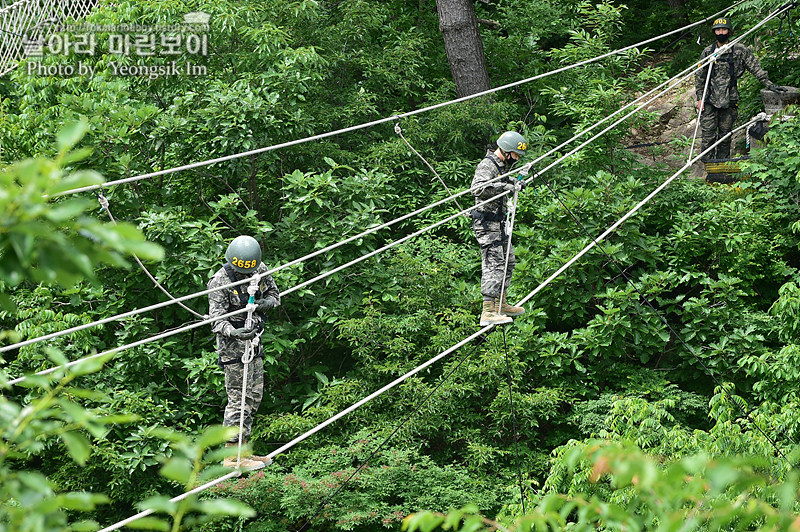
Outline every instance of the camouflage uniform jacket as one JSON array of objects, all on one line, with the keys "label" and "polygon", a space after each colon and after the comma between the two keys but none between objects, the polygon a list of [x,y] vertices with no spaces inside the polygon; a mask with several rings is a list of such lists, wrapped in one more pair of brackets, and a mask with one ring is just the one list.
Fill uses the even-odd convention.
[{"label": "camouflage uniform jacket", "polygon": [[[480,203],[489,199],[508,190],[508,184],[500,180],[489,182],[494,179],[502,173],[506,173],[507,169],[504,162],[492,151],[487,151],[487,155],[478,165],[471,185],[472,193],[475,197],[476,204]],[[504,218],[506,214],[506,204],[507,198],[504,196],[476,208],[475,211],[495,217]]]},{"label": "camouflage uniform jacket", "polygon": [[[223,334],[233,329],[243,327],[247,314],[244,313],[224,319],[212,323],[212,330],[216,335],[216,347],[221,363],[241,358],[245,350],[246,341],[229,337]],[[216,291],[209,294],[209,318],[223,315],[245,307],[248,296],[247,291],[248,283]],[[256,299],[272,296],[280,303],[280,294],[276,284],[270,275],[266,275],[260,278],[259,290],[256,295]],[[207,285],[209,289],[230,284],[231,280],[223,266],[211,279]],[[264,316],[256,311],[253,315],[257,329],[263,329]],[[262,262],[257,269],[256,273],[265,273],[269,268]],[[237,280],[253,275],[234,274]]]},{"label": "camouflage uniform jacket", "polygon": [[[750,71],[761,83],[767,86],[771,84],[768,78],[768,74],[761,66],[751,49],[736,42],[731,49],[717,57],[716,64],[707,65],[695,73],[696,100],[700,100],[703,94],[709,66],[713,66],[705,101],[718,108],[726,108],[737,103],[739,99],[739,94],[736,82],[746,70]],[[706,48],[701,55],[701,61],[717,51],[717,42]]]}]

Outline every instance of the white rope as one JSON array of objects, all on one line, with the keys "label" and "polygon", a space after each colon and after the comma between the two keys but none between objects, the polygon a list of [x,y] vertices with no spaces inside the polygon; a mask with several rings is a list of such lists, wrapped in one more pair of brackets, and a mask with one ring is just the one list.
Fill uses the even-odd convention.
[{"label": "white rope", "polygon": [[[349,262],[297,285],[281,293],[281,298],[306,286],[400,244],[425,232],[457,218],[463,214],[490,202],[508,195],[508,190],[497,195],[417,231]],[[63,366],[59,366],[38,372],[33,375],[42,375],[50,373],[64,367],[68,367],[82,361],[117,352],[140,345],[149,341],[155,341],[226,317],[236,315],[246,311],[243,309],[218,318],[212,318],[155,336],[150,339],[143,340],[75,361]],[[595,140],[639,110],[645,107],[649,101],[641,105],[635,110],[583,143],[540,171],[540,173],[546,172],[587,144]],[[27,377],[23,376],[8,382],[10,386],[24,381]],[[511,175],[521,170],[517,170],[498,176],[495,180]],[[250,281],[246,279],[236,283],[232,283],[228,286],[243,284]],[[663,93],[681,82],[677,81],[671,87],[664,89]],[[660,96],[660,93],[651,99],[651,101]],[[206,294],[213,290],[206,290]]]},{"label": "white rope", "polygon": [[[272,269],[262,275],[264,276],[297,264],[348,243],[443,204],[474,190],[470,188],[376,227],[372,228],[327,247]],[[60,331],[0,348],[0,353],[82,330],[167,306],[173,302],[164,302],[124,313]],[[519,169],[500,175],[489,181],[490,183],[522,171],[574,141],[625,110],[683,74],[702,67],[698,66],[687,69],[606,117]],[[540,171],[542,173],[552,168],[565,159],[601,136],[683,81],[685,76],[664,90],[621,119],[584,142]],[[201,291],[174,299],[175,303],[247,283],[247,279],[215,288]],[[333,271],[319,276],[303,284],[305,286],[344,268],[340,267]],[[467,213],[476,207],[473,206],[460,212]],[[357,260],[347,264],[351,265],[360,261]]]},{"label": "white rope", "polygon": [[[292,448],[309,437],[401,383],[489,331],[495,325],[489,325],[482,328],[453,346],[399,377],[388,384],[314,427],[268,454],[267,458],[272,459],[276,456]],[[657,188],[617,222],[569,261],[520,301],[517,305],[522,305],[545,287],[595,245],[618,227],[642,206],[691,165],[695,161],[690,161]],[[110,532],[138,519],[152,514],[154,510],[146,510],[133,516],[101,530],[98,532]],[[208,488],[202,486],[170,500],[174,502],[191,494]],[[212,487],[223,480],[218,479],[205,486]],[[709,151],[726,137],[724,137],[705,150]],[[697,158],[705,154],[704,150]]]},{"label": "white rope", "polygon": [[[395,131],[405,143],[412,152],[417,155],[430,170],[442,185],[450,197],[454,197],[447,185],[434,168],[410,143],[404,136],[399,121],[394,127]],[[454,202],[459,209],[463,209],[457,200],[453,199]]]},{"label": "white rope", "polygon": [[620,49],[528,78],[477,93],[401,114],[321,134],[274,145],[188,164],[181,166],[108,182],[101,185],[93,185],[72,189],[58,193],[56,196],[60,196],[94,190],[98,188],[133,182],[205,166],[280,149],[370,127],[388,122],[396,122],[401,119],[447,106],[477,98],[563,72],[598,61],[655,41],[704,23],[723,13],[741,4],[744,0],[740,1],[713,15],[702,20],[683,27]]},{"label": "white rope", "polygon": [[505,258],[504,267],[502,271],[502,277],[499,297],[497,303],[496,312],[500,315],[504,298],[506,274],[508,267],[512,245],[512,238],[516,212],[518,204],[519,188],[515,187],[513,197],[510,202],[506,217],[506,230],[508,239],[507,246],[505,253]]},{"label": "white rope", "polygon": [[[341,270],[363,261],[379,253],[387,250],[421,234],[461,216],[463,213],[505,196],[508,192],[503,192],[483,202],[477,204],[463,211],[428,226],[338,267],[286,290],[279,295],[283,297],[312,283],[325,278]],[[210,318],[197,322],[145,339],[73,361],[66,364],[40,371],[33,374],[39,376],[48,374],[63,368],[67,368],[88,360],[111,354],[113,354],[154,341],[178,334],[201,326],[244,313],[248,310],[245,308],[217,317]],[[22,376],[7,382],[7,385],[15,385],[27,380],[30,376]],[[242,284],[250,282],[249,278],[234,284]],[[260,278],[267,274],[258,274]]]},{"label": "white rope", "polygon": [[[239,428],[237,460],[237,470],[241,465],[241,459],[243,436],[243,431],[245,412],[249,367],[257,352],[256,346],[260,343],[262,330],[257,333],[255,337],[246,342],[245,351],[241,357],[241,361],[243,365],[243,374],[241,396]],[[247,316],[245,320],[245,329],[252,329],[254,326],[253,314],[255,310],[255,295],[258,291],[258,287],[260,276],[254,275],[248,287],[249,298],[247,307]]]},{"label": "white rope", "polygon": [[[457,217],[497,198],[505,196],[509,192],[503,192],[495,197],[475,205],[441,221],[433,224],[379,249],[365,255],[298,285],[282,293],[281,296],[291,293],[312,283],[325,278],[341,270],[397,245],[426,231],[432,229]],[[543,173],[557,165],[558,163],[599,137],[617,125],[643,108],[649,103],[671,88],[678,84],[674,82],[672,85],[635,110],[572,150],[543,169],[538,173]],[[110,352],[116,352],[138,345],[142,345],[138,341],[133,344],[95,355],[76,361],[65,366],[60,366],[41,372],[35,373],[35,375],[42,375],[87,359],[94,358]],[[210,321],[216,321],[212,319],[203,321],[177,330],[152,337],[152,341],[194,328]],[[785,7],[778,10],[772,14],[738,38],[734,42],[739,40],[782,12],[789,8]],[[217,288],[217,290],[249,282],[246,279],[242,281],[223,286]],[[208,290],[179,299],[187,299],[202,294],[207,294],[215,290]],[[27,377],[21,377],[8,382],[8,384],[15,384],[24,381]],[[518,172],[517,170],[499,176],[492,181],[500,179]],[[702,61],[699,66],[694,68],[695,71],[703,66]],[[439,204],[449,200],[451,198],[447,198],[437,203]],[[286,267],[298,261],[292,263],[288,263],[280,268]],[[1,352],[10,348],[11,346],[0,349]],[[464,191],[456,195],[464,194],[469,191]],[[624,109],[632,104],[629,104],[621,109]],[[269,275],[267,271],[264,276]],[[718,144],[714,142],[714,147]],[[708,62],[712,59],[707,58]],[[270,272],[278,270],[276,269],[270,271]],[[579,136],[586,132],[582,132]]]},{"label": "white rope", "polygon": [[[205,290],[177,298],[173,301],[159,303],[60,331],[16,343],[8,346],[0,347],[0,353],[76,332],[168,306],[175,302],[180,302],[212,293],[214,291],[226,289],[246,283],[247,279],[218,287],[213,289]],[[472,191],[470,188],[411,212],[385,223],[369,229],[326,247],[272,269],[263,275],[268,275],[286,268],[293,266],[388,227],[446,203]],[[530,167],[593,130],[612,118],[655,92],[655,91],[693,69],[691,67],[661,84],[557,146],[522,167]],[[514,170],[508,173],[503,174],[489,181],[490,183],[519,172],[519,170]],[[611,128],[607,129],[580,145],[581,148],[598,138]],[[565,156],[557,159],[556,163],[561,161],[567,156],[578,150],[574,150]],[[621,121],[614,123],[611,127],[618,125]],[[652,102],[654,98],[644,104]],[[670,89],[677,85],[673,84]]]},{"label": "white rope", "polygon": [[[132,255],[139,266],[155,285],[157,287],[171,300],[198,318],[203,319],[207,317],[198,313],[182,303],[172,296],[172,294],[163,286],[158,281],[145,266],[135,253]],[[118,225],[113,215],[110,210],[109,201],[102,193],[98,193],[98,200],[101,206],[106,212],[114,225]]]},{"label": "white rope", "polygon": [[549,277],[540,285],[520,301],[517,305],[521,305],[529,300],[545,287],[553,280],[586,253],[615,230],[643,206],[694,163],[724,140],[735,132],[745,127],[754,122],[754,119],[747,123],[734,129],[730,132],[720,138],[705,150],[698,154],[694,159],[690,160],[681,168],[629,211],[603,233],[599,236]]},{"label": "white rope", "polygon": [[691,160],[697,136],[701,121],[703,111],[705,110],[707,92],[711,76],[713,69],[716,64],[718,56],[725,50],[727,50],[727,45],[712,53],[713,60],[706,65],[707,70],[708,70],[702,96],[699,103],[698,112],[696,120],[696,125],[690,147],[690,151],[687,160]]}]

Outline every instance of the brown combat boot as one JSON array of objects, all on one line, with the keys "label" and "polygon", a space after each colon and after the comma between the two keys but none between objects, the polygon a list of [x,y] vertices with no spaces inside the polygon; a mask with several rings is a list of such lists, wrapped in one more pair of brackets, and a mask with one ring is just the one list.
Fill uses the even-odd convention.
[{"label": "brown combat boot", "polygon": [[[272,463],[272,459],[265,456],[254,455],[251,450],[247,449],[248,450],[242,449],[242,456],[255,461],[262,462],[265,466]],[[247,439],[244,439],[242,443],[243,447],[247,444]]]},{"label": "brown combat boot", "polygon": [[480,317],[480,326],[497,325],[512,323],[513,321],[510,317],[502,315],[496,312],[496,302],[489,300],[491,301],[483,301],[483,311]]},{"label": "brown combat boot", "polygon": [[522,306],[515,306],[508,303],[506,299],[506,295],[504,292],[501,297],[501,301],[500,314],[507,316],[518,316],[524,314],[525,310]]},{"label": "brown combat boot", "polygon": [[242,454],[241,460],[237,462],[238,450],[238,443],[226,443],[226,449],[231,449],[232,454],[224,458],[222,465],[227,468],[249,470],[259,469],[267,465],[264,462],[246,457],[244,450]]}]

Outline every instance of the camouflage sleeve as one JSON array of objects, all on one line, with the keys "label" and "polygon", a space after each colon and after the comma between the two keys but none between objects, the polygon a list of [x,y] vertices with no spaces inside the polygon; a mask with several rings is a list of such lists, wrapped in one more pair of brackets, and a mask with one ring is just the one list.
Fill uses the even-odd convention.
[{"label": "camouflage sleeve", "polygon": [[[218,290],[208,294],[209,300],[209,319],[226,314],[228,312],[227,297],[225,290]],[[234,328],[232,324],[226,320],[219,320],[211,323],[211,331],[216,334],[222,334]],[[219,278],[216,274],[209,282],[207,286],[210,289],[220,286],[224,284],[219,281]]]},{"label": "camouflage sleeve", "polygon": [[[703,94],[710,65],[706,65],[695,72],[695,93],[696,95],[695,100],[698,101],[702,99]],[[709,55],[707,47],[701,54],[700,59],[700,63]]]},{"label": "camouflage sleeve", "polygon": [[768,73],[762,68],[760,63],[751,49],[745,46],[743,56],[745,68],[753,74],[760,82],[766,86],[772,85],[768,77]]},{"label": "camouflage sleeve", "polygon": [[275,298],[280,306],[280,292],[274,280],[271,275],[265,275],[262,279],[259,287],[264,298],[270,296]]},{"label": "camouflage sleeve", "polygon": [[504,192],[507,190],[504,182],[499,181],[490,182],[499,175],[498,171],[493,162],[489,159],[485,157],[478,165],[476,169],[474,178],[471,185],[472,193],[475,197],[481,200],[486,200]]}]

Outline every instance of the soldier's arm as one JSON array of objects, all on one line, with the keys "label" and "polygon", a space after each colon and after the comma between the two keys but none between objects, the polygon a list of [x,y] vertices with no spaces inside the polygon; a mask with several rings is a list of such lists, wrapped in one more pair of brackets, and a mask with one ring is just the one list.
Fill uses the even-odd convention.
[{"label": "soldier's arm", "polygon": [[[211,318],[223,315],[227,313],[227,301],[223,291],[220,290],[209,293],[209,317]],[[213,333],[224,333],[234,328],[232,324],[226,320],[219,320],[211,323],[211,329]],[[208,285],[209,289],[221,286],[216,280],[216,278],[212,278]]]},{"label": "soldier's arm", "polygon": [[266,275],[263,279],[263,281],[266,285],[265,289],[262,289],[262,293],[263,293],[265,297],[274,297],[280,306],[280,292],[274,280],[271,275]]},{"label": "soldier's arm", "polygon": [[[695,74],[695,83],[696,101],[700,101],[702,97],[704,91],[706,79],[710,65],[706,65],[704,68],[700,68]],[[700,62],[702,62],[708,55],[705,50],[701,53]]]},{"label": "soldier's arm", "polygon": [[486,200],[508,190],[502,180],[491,181],[499,175],[494,165],[491,161],[484,160],[477,167],[472,184],[472,194],[477,198],[481,200]]},{"label": "soldier's arm", "polygon": [[768,74],[762,67],[759,61],[750,48],[745,47],[744,60],[745,68],[753,74],[763,85],[768,86],[773,85],[769,79]]}]

